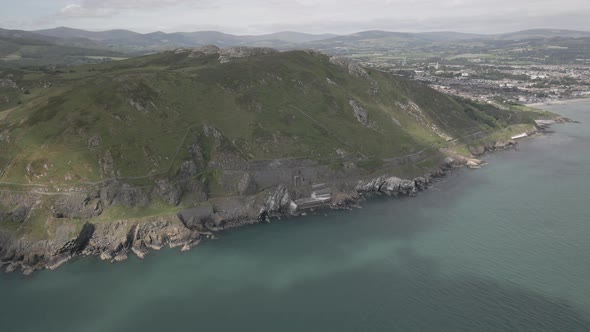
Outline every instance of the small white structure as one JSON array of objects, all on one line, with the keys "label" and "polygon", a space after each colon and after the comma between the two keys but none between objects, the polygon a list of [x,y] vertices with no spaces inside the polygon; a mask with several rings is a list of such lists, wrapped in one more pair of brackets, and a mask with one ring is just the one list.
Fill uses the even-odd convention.
[{"label": "small white structure", "polygon": [[512,140],[523,138],[528,136],[529,135],[525,132],[526,133],[522,133],[518,135],[516,135],[511,137]]}]

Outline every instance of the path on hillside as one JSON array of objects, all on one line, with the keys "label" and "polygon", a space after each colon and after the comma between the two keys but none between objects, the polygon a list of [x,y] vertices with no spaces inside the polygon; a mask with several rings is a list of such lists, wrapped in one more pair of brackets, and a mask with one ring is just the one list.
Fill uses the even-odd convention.
[{"label": "path on hillside", "polygon": [[[54,184],[50,185],[42,184],[29,184],[5,182],[0,182],[0,185],[23,187],[34,187],[38,190],[20,190],[0,189],[0,192],[15,193],[26,193],[49,196],[75,194],[92,192],[92,189],[73,190],[65,191],[50,191],[47,189],[58,187],[72,187],[76,184]],[[456,138],[446,143],[445,146],[438,144],[434,144],[419,151],[408,155],[386,158],[381,159],[384,163],[393,164],[397,166],[419,161],[414,159],[432,149],[440,149],[451,145],[461,140],[480,135],[482,139],[496,132],[494,129],[489,131],[480,131]],[[167,171],[156,174],[142,176],[128,177],[114,177],[95,182],[81,182],[80,184],[88,186],[98,186],[105,183],[118,180],[138,180],[151,178],[168,173],[190,131],[190,126],[186,132]],[[263,170],[266,172],[282,172],[293,169],[301,169],[303,166],[294,166],[275,169]],[[248,168],[249,169],[219,169],[223,171],[236,171],[245,172],[260,171],[260,170]],[[192,180],[200,176],[200,173],[195,176],[170,182],[176,184]],[[316,164],[308,167],[320,167],[333,165],[334,163],[330,163]],[[343,179],[353,179],[348,176],[341,178],[332,180],[331,182],[337,181]],[[133,187],[136,188],[144,188],[151,187],[152,183],[148,185]],[[296,158],[285,159],[282,160],[295,160]],[[363,175],[358,177],[359,178],[367,175]],[[314,119],[310,117],[314,122]]]}]

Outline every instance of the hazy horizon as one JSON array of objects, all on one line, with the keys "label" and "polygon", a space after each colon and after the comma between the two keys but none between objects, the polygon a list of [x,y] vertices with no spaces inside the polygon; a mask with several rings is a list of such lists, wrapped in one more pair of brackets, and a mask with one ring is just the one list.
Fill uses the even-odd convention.
[{"label": "hazy horizon", "polygon": [[[205,32],[216,32],[233,35],[242,36],[255,36],[282,33],[299,33],[317,35],[330,35],[343,36],[366,32],[373,31],[379,31],[397,33],[453,33],[472,34],[491,35],[531,30],[566,30],[584,32],[590,32],[590,30],[583,30],[565,29],[545,27],[535,27],[524,29],[501,32],[481,33],[477,33],[461,31],[445,30],[419,31],[409,31],[393,30],[375,29],[354,31],[350,33],[345,34],[329,32],[322,32],[310,33],[294,30],[287,30],[275,31],[264,33],[240,34],[216,30],[197,30],[189,31],[191,30],[179,31],[163,31],[159,30],[147,31],[140,31],[132,29],[123,28],[101,29],[87,29],[70,26],[56,26],[47,28],[30,30],[16,29],[14,30],[20,30],[33,32],[38,31],[64,28],[68,29],[81,30],[92,32],[100,32],[120,30],[124,30],[142,34],[157,33],[157,32],[172,33],[182,33]],[[0,26],[0,28],[6,28]]]},{"label": "hazy horizon", "polygon": [[368,0],[361,3],[349,0],[302,0],[290,1],[268,0],[202,0],[198,1],[180,0],[58,0],[40,3],[34,0],[23,0],[16,3],[6,1],[0,14],[0,21],[3,28],[11,29],[32,30],[46,29],[63,26],[92,31],[122,29],[143,33],[155,32],[216,31],[239,35],[256,35],[288,31],[318,34],[328,33],[341,35],[370,30],[379,30],[401,32],[420,32],[449,31],[466,33],[495,34],[539,28],[590,31],[590,4],[585,0],[565,0],[559,3],[547,0],[512,1],[506,0],[450,0],[444,1],[422,0]]}]

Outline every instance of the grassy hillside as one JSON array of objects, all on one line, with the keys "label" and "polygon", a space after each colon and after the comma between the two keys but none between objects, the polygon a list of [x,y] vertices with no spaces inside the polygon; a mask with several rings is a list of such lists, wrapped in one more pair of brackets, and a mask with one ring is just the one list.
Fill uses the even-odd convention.
[{"label": "grassy hillside", "polygon": [[[306,158],[314,160],[334,160],[339,158],[338,150],[343,149],[356,159],[379,159],[411,154],[428,146],[479,131],[503,127],[512,122],[530,122],[534,115],[523,112],[513,117],[506,111],[451,98],[419,84],[375,71],[369,71],[366,79],[353,76],[344,68],[330,62],[328,57],[296,51],[236,59],[220,64],[217,54],[193,57],[187,52],[168,52],[114,63],[80,66],[67,72],[21,72],[17,75],[11,74],[21,89],[12,91],[21,95],[19,100],[0,107],[0,134],[10,138],[0,143],[3,151],[0,161],[3,182],[55,184],[98,181],[111,176],[132,177],[176,174],[183,160],[189,158],[189,147],[195,140],[200,142],[206,161],[213,159],[215,153],[233,152],[250,161],[280,158]],[[107,153],[112,156],[115,170],[101,173],[101,160]],[[218,147],[204,134],[208,127],[224,138]],[[356,118],[354,106],[366,113],[364,121]],[[378,93],[368,93],[377,85]]]}]

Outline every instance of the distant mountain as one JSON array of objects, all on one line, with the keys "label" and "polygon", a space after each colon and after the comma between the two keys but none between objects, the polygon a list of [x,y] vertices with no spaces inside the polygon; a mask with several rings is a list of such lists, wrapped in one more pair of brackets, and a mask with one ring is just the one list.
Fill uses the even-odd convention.
[{"label": "distant mountain", "polygon": [[66,27],[59,27],[57,28],[34,31],[37,34],[58,38],[83,38],[100,41],[104,40],[115,39],[127,39],[136,38],[142,35],[138,33],[127,30],[120,29],[103,31],[88,31],[79,29],[75,29]]},{"label": "distant mountain", "polygon": [[430,42],[457,42],[473,40],[505,40],[544,39],[557,37],[570,38],[590,37],[590,32],[566,30],[538,29],[536,30],[527,30],[510,33],[493,35],[475,34],[452,32],[427,32],[421,33],[399,32],[394,32],[377,30],[365,31],[311,42],[309,46],[318,45],[322,45],[322,47],[343,47],[348,43],[355,43],[354,47],[358,47],[365,43],[368,46],[382,46],[391,45],[395,46],[424,44]]},{"label": "distant mountain", "polygon": [[234,46],[263,46],[281,49],[310,48],[317,48],[325,50],[362,49],[409,48],[426,47],[435,43],[455,43],[468,42],[472,40],[487,41],[491,40],[504,41],[510,41],[552,38],[556,37],[571,38],[590,37],[590,32],[550,29],[543,29],[527,30],[510,33],[490,35],[463,33],[448,31],[416,33],[373,30],[360,32],[342,36],[331,34],[310,34],[288,31],[262,35],[236,35],[213,31],[181,32],[166,33],[160,31],[144,34],[126,30],[89,31],[64,27],[59,27],[52,29],[40,30],[28,33],[59,40],[62,44],[69,43],[75,46],[95,48],[104,48],[123,52],[139,54],[177,48],[187,48],[213,44],[221,47]]},{"label": "distant mountain", "polygon": [[331,38],[337,36],[332,34],[315,35],[288,31],[262,35],[250,35],[240,36],[214,31],[182,32],[166,33],[161,31],[143,34],[125,30],[89,31],[64,27],[35,31],[35,33],[44,36],[65,39],[81,38],[96,42],[113,49],[132,51],[149,51],[183,47],[193,47],[212,44],[220,46],[240,46],[244,45],[255,46],[265,46],[283,48],[297,44]]},{"label": "distant mountain", "polygon": [[[145,34],[121,29],[102,31],[90,31],[65,27],[34,31],[8,30],[0,30],[0,38],[4,38],[0,46],[0,59],[5,64],[14,65],[16,60],[29,64],[35,61],[21,61],[24,58],[42,58],[41,64],[57,64],[70,63],[72,54],[76,56],[99,55],[119,55],[134,56],[180,48],[192,48],[205,45],[216,45],[220,47],[241,46],[269,47],[282,50],[311,48],[320,50],[331,54],[361,56],[367,61],[375,62],[375,57],[382,57],[377,62],[398,57],[408,57],[424,59],[442,57],[451,57],[466,54],[491,53],[498,54],[514,49],[521,49],[525,47],[535,50],[535,56],[557,56],[562,61],[588,57],[586,46],[590,43],[584,38],[590,38],[590,32],[553,29],[538,29],[491,35],[473,34],[447,31],[415,33],[372,30],[346,35],[320,34],[310,34],[288,31],[262,35],[236,35],[215,31],[179,32],[168,33],[160,31]],[[570,51],[555,50],[555,46],[567,48]],[[34,45],[34,49],[23,45]],[[47,44],[45,50],[40,44]],[[556,52],[567,53],[555,55]],[[27,50],[26,55],[21,50]]]},{"label": "distant mountain", "polygon": [[183,37],[185,41],[191,45],[182,45],[185,46],[191,46],[207,45],[211,44],[225,46],[234,45],[239,45],[244,43],[243,39],[237,36],[220,32],[214,31],[200,31],[196,32],[179,32],[166,35],[175,38]]},{"label": "distant mountain", "polygon": [[102,46],[91,41],[79,38],[63,39],[49,36],[45,36],[27,31],[0,29],[0,66],[5,67],[12,67],[48,65],[60,65],[73,64],[96,61],[96,58],[107,57],[119,57],[124,54],[105,49]]},{"label": "distant mountain", "polygon": [[405,32],[395,32],[379,30],[370,30],[351,34],[349,35],[338,36],[317,41],[322,42],[340,42],[351,41],[374,40],[382,40],[402,42],[412,42],[455,41],[475,39],[485,38],[488,35],[463,33],[446,31],[434,32],[423,32],[419,33]]},{"label": "distant mountain", "polygon": [[529,29],[531,30],[526,30],[502,34],[494,35],[489,36],[499,40],[515,40],[538,39],[542,39],[558,37],[571,38],[575,38],[590,37],[590,32],[584,31],[580,31],[557,29]]},{"label": "distant mountain", "polygon": [[182,32],[167,33],[159,31],[145,34],[120,29],[103,31],[90,31],[65,27],[59,27],[53,29],[39,30],[34,32],[17,30],[0,30],[0,59],[0,65],[5,66],[40,65],[54,65],[78,63],[79,57],[74,62],[72,57],[95,56],[120,56],[124,54],[132,56],[179,48],[191,48],[206,45],[217,45],[221,47],[238,46],[261,46],[282,49],[293,49],[306,42],[313,42],[337,36],[330,34],[315,35],[288,31],[262,35],[250,35],[240,36],[214,31]]},{"label": "distant mountain", "polygon": [[419,34],[415,33],[399,32],[394,32],[378,30],[369,30],[342,36],[337,36],[326,40],[326,41],[353,40],[380,39],[418,39]]},{"label": "distant mountain", "polygon": [[457,32],[445,31],[439,32],[431,32],[419,33],[420,37],[427,38],[434,41],[450,41],[469,40],[474,39],[485,38],[487,35],[479,34],[461,33]]},{"label": "distant mountain", "polygon": [[184,40],[172,37],[162,32],[157,32],[146,34],[142,34],[127,30],[120,29],[103,31],[89,31],[64,27],[35,31],[35,33],[45,36],[69,40],[77,38],[89,40],[111,49],[128,52],[142,52],[148,50],[155,50],[173,47],[181,47],[188,46],[188,42]]},{"label": "distant mountain", "polygon": [[[327,39],[298,44],[298,47],[318,49],[335,54],[343,54],[356,53],[357,50],[363,53],[373,50],[373,51],[396,48],[397,49],[408,49],[431,43],[435,40],[440,40],[443,35],[432,35],[416,33],[394,32],[375,30],[370,30],[343,36],[339,36]],[[355,50],[355,52],[350,51]]]},{"label": "distant mountain", "polygon": [[43,42],[53,42],[57,39],[49,36],[46,36],[31,32],[27,31],[19,30],[15,30],[1,29],[0,27],[0,37],[4,38],[17,39],[24,39],[35,40]]},{"label": "distant mountain", "polygon": [[486,38],[486,35],[472,34],[453,32],[426,32],[422,33],[400,32],[394,32],[378,30],[370,30],[342,36],[338,36],[331,38],[303,43],[305,47],[326,49],[339,48],[380,48],[403,47],[413,47],[422,46],[436,42],[453,42]]},{"label": "distant mountain", "polygon": [[[0,37],[18,39],[24,39],[50,43],[52,44],[73,47],[78,47],[100,49],[106,48],[103,44],[96,42],[91,39],[86,37],[82,34],[63,34],[63,37],[58,33],[47,33],[47,34],[35,32],[19,30],[9,30],[0,28]],[[80,32],[85,30],[76,30]],[[54,29],[57,30],[62,28]],[[69,29],[73,30],[77,29]],[[63,28],[68,29],[70,28]]]},{"label": "distant mountain", "polygon": [[318,34],[320,35],[302,33],[290,31],[285,31],[269,34],[262,35],[244,36],[241,37],[244,38],[258,41],[269,40],[279,40],[284,41],[290,43],[302,43],[321,40],[337,37],[339,35],[333,34]]}]

